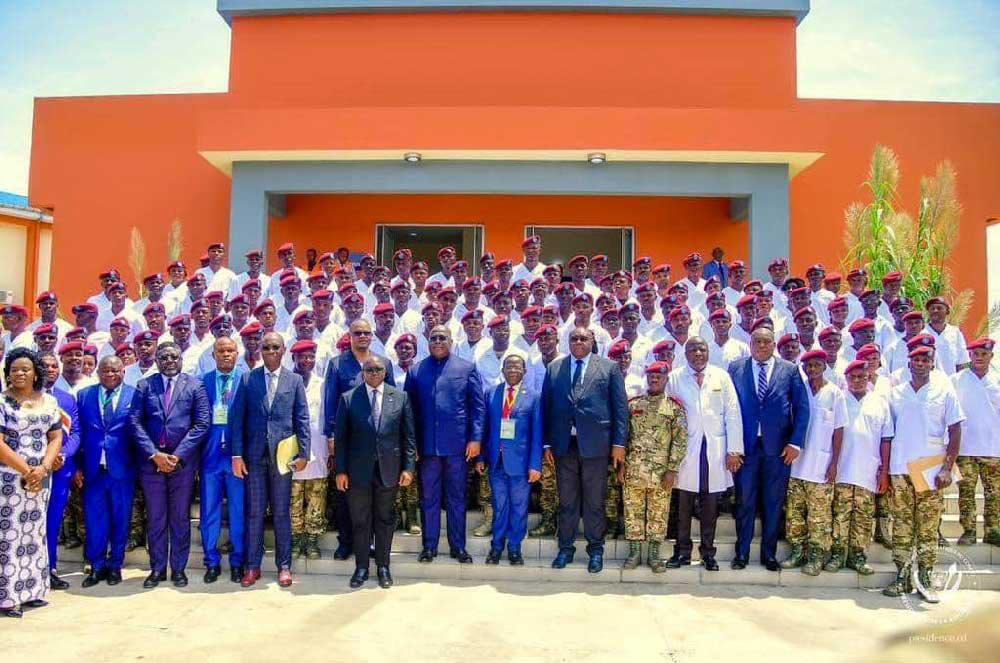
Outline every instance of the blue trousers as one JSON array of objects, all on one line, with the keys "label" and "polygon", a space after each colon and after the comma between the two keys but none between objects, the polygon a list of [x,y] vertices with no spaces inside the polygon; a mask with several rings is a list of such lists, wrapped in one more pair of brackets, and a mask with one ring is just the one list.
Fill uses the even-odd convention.
[{"label": "blue trousers", "polygon": [[112,478],[104,469],[95,476],[88,476],[84,482],[82,498],[86,528],[85,535],[85,555],[90,562],[95,573],[105,569],[120,570],[123,565],[128,541],[136,482],[134,476],[118,479]]},{"label": "blue trousers", "polygon": [[528,514],[528,507],[530,496],[530,485],[526,476],[508,476],[502,465],[501,461],[489,468],[489,475],[492,494],[492,505],[494,511],[491,548],[501,552],[506,545],[509,553],[520,553],[521,544],[527,532]]},{"label": "blue trousers", "polygon": [[153,462],[145,462],[140,471],[140,481],[146,501],[148,537],[148,549],[152,571],[165,572],[168,561],[168,529],[169,533],[169,562],[171,570],[175,572],[185,571],[188,562],[191,539],[190,512],[193,495],[196,466],[186,466],[168,474],[157,472]]},{"label": "blue trousers", "polygon": [[736,556],[749,560],[750,546],[753,536],[758,507],[758,500],[762,501],[761,519],[762,527],[760,558],[761,563],[775,559],[780,520],[790,475],[790,466],[785,465],[780,456],[770,456],[759,452],[746,455],[744,463],[734,477],[737,501],[735,512],[737,533]]},{"label": "blue trousers", "polygon": [[247,569],[260,570],[264,552],[264,518],[269,503],[272,511],[275,535],[276,565],[278,569],[290,569],[292,559],[290,505],[293,472],[282,475],[278,472],[273,459],[269,454],[248,464],[248,475],[245,480],[246,508],[245,526],[246,532],[246,542],[245,549]]},{"label": "blue trousers", "polygon": [[200,483],[200,529],[204,554],[205,568],[221,566],[221,556],[218,549],[218,541],[221,533],[223,497],[227,498],[227,512],[229,524],[229,535],[232,546],[229,562],[231,568],[243,567],[245,559],[244,503],[245,497],[244,480],[236,477],[229,468],[218,471],[202,473]]},{"label": "blue trousers", "polygon": [[420,459],[419,473],[422,491],[421,506],[424,524],[422,538],[424,548],[436,552],[439,542],[442,499],[442,487],[447,511],[447,538],[452,551],[466,550],[466,493],[468,465],[463,455],[452,456],[425,456]]},{"label": "blue trousers", "polygon": [[46,536],[50,570],[55,571],[57,567],[58,557],[58,538],[63,519],[64,511],[68,501],[73,475],[75,471],[75,465],[72,460],[67,459],[62,468],[52,476],[50,493],[46,516]]}]

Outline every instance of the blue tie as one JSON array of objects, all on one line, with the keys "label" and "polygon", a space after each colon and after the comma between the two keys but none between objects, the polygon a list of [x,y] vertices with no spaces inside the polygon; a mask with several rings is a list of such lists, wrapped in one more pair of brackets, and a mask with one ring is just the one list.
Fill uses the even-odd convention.
[{"label": "blue tie", "polygon": [[758,363],[759,371],[758,369],[757,390],[757,394],[760,401],[764,400],[767,389],[767,385],[766,364],[762,363]]},{"label": "blue tie", "polygon": [[106,426],[110,422],[113,417],[113,392],[109,390],[105,390],[105,402],[103,408],[103,422]]},{"label": "blue tie", "polygon": [[581,383],[583,362],[583,359],[576,359],[574,371],[572,379],[572,390],[574,397]]}]

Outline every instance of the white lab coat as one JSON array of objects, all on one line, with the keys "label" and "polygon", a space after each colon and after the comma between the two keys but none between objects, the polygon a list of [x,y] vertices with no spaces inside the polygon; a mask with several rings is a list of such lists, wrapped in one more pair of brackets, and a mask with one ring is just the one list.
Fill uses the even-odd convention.
[{"label": "white lab coat", "polygon": [[962,435],[960,449],[960,456],[1000,457],[1000,374],[991,369],[981,380],[969,367],[950,377],[966,417],[962,424]]},{"label": "white lab coat", "polygon": [[800,454],[791,467],[791,477],[815,483],[825,483],[833,449],[832,440],[834,431],[845,426],[847,422],[847,410],[843,390],[827,381],[817,394],[813,394],[811,389],[807,383],[806,388],[809,399],[810,411],[806,440]]}]

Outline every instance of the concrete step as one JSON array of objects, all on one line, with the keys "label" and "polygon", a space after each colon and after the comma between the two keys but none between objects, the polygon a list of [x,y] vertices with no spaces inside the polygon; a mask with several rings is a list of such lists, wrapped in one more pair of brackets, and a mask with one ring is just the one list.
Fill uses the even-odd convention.
[{"label": "concrete step", "polygon": [[[863,577],[847,569],[834,573],[823,573],[815,577],[805,575],[798,570],[771,572],[754,563],[739,572],[722,563],[719,572],[709,572],[698,564],[655,575],[646,565],[634,570],[622,570],[620,560],[607,560],[603,572],[596,574],[587,573],[587,555],[578,553],[573,563],[562,569],[552,569],[549,559],[525,559],[525,566],[513,567],[504,559],[498,566],[486,565],[483,556],[474,555],[474,564],[459,564],[444,552],[431,563],[418,563],[416,554],[400,552],[391,555],[392,572],[398,581],[437,580],[480,582],[507,581],[533,582],[586,582],[596,584],[624,583],[698,585],[760,585],[776,587],[814,587],[854,589],[876,589],[888,585],[895,576],[895,566],[885,563],[874,564],[875,574]],[[353,560],[339,561],[326,557],[318,560],[295,559],[292,566],[293,573],[301,575],[333,575],[347,578],[355,568]],[[1000,568],[980,568],[962,574],[960,589],[1000,590]],[[144,550],[140,549],[128,554],[125,565],[145,568],[149,565]],[[73,551],[67,551],[60,568],[61,572],[80,569],[79,555],[71,559]],[[266,574],[274,574],[273,552],[267,552],[262,566]],[[193,555],[189,566],[192,571],[204,568],[199,555]],[[194,583],[200,582],[199,573],[188,573]],[[946,565],[939,564],[937,571],[946,572]]]},{"label": "concrete step", "polygon": [[[948,514],[959,514],[959,502],[957,494],[944,495],[945,513]],[[976,510],[977,514],[982,514],[984,506],[984,496],[978,493],[975,499],[976,503]]]}]

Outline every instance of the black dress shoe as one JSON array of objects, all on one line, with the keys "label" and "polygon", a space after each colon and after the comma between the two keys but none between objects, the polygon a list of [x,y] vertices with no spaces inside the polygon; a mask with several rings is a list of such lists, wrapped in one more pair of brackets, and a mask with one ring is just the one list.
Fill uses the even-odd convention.
[{"label": "black dress shoe", "polygon": [[508,552],[508,558],[511,565],[522,566],[524,565],[524,560],[522,554],[519,552]]},{"label": "black dress shoe", "polygon": [[335,551],[333,556],[335,560],[347,560],[352,554],[352,547],[342,544],[341,543]]},{"label": "black dress shoe", "polygon": [[746,558],[735,557],[731,562],[731,568],[734,570],[741,570],[746,568],[748,562]]},{"label": "black dress shoe", "polygon": [[389,567],[385,566],[378,566],[377,571],[378,583],[381,588],[386,589],[390,588],[393,584],[393,579]]},{"label": "black dress shoe", "polygon": [[110,586],[114,586],[120,584],[122,581],[122,575],[120,569],[111,569],[107,571],[107,584]]},{"label": "black dress shoe", "polygon": [[603,553],[592,553],[590,556],[587,569],[589,573],[600,573],[603,569]]},{"label": "black dress shoe", "polygon": [[714,557],[706,557],[702,559],[702,563],[704,567],[707,571],[719,571],[719,567],[717,562]]},{"label": "black dress shoe", "polygon": [[0,609],[0,616],[14,618],[23,618],[23,611],[18,607],[14,607],[12,608],[6,608]]},{"label": "black dress shoe", "polygon": [[565,550],[560,550],[556,557],[552,563],[552,568],[559,569],[565,568],[565,566],[572,563],[574,558],[575,549],[563,549]]},{"label": "black dress shoe", "polygon": [[50,571],[50,588],[53,590],[67,590],[70,585],[67,581],[61,579],[54,571]]},{"label": "black dress shoe", "polygon": [[184,587],[188,585],[188,579],[184,571],[177,571],[171,573],[171,581],[175,587]]},{"label": "black dress shoe", "polygon": [[109,576],[109,572],[107,569],[103,569],[95,573],[93,571],[85,577],[82,583],[82,588],[88,588],[96,585],[103,580],[106,580]]},{"label": "black dress shoe", "polygon": [[488,554],[485,561],[486,565],[495,565],[499,564],[501,556],[502,551],[491,549]]},{"label": "black dress shoe", "polygon": [[424,548],[421,552],[418,557],[418,562],[424,563],[428,563],[432,562],[437,555],[437,551],[433,551],[429,549]]},{"label": "black dress shoe", "polygon": [[691,564],[691,559],[690,555],[682,555],[674,554],[664,563],[666,568],[676,569],[682,566],[686,566]]},{"label": "black dress shoe", "polygon": [[473,564],[473,559],[467,551],[463,549],[464,550],[452,551],[450,552],[450,556],[457,561],[462,564]]},{"label": "black dress shoe", "polygon": [[764,565],[767,570],[773,572],[779,572],[781,567],[779,562],[775,559],[770,559],[765,561]]},{"label": "black dress shoe", "polygon": [[166,571],[158,572],[152,570],[143,583],[144,588],[156,588],[160,582],[165,582],[167,579]]},{"label": "black dress shoe", "polygon": [[236,583],[240,583],[244,574],[244,567],[232,567],[230,571],[230,576],[231,582]]},{"label": "black dress shoe", "polygon": [[362,587],[369,577],[369,572],[367,568],[357,568],[350,578],[349,584],[352,589],[356,589]]},{"label": "black dress shoe", "polygon": [[210,567],[206,569],[203,580],[207,584],[213,583],[217,581],[221,573],[221,567],[216,566],[214,567]]}]

